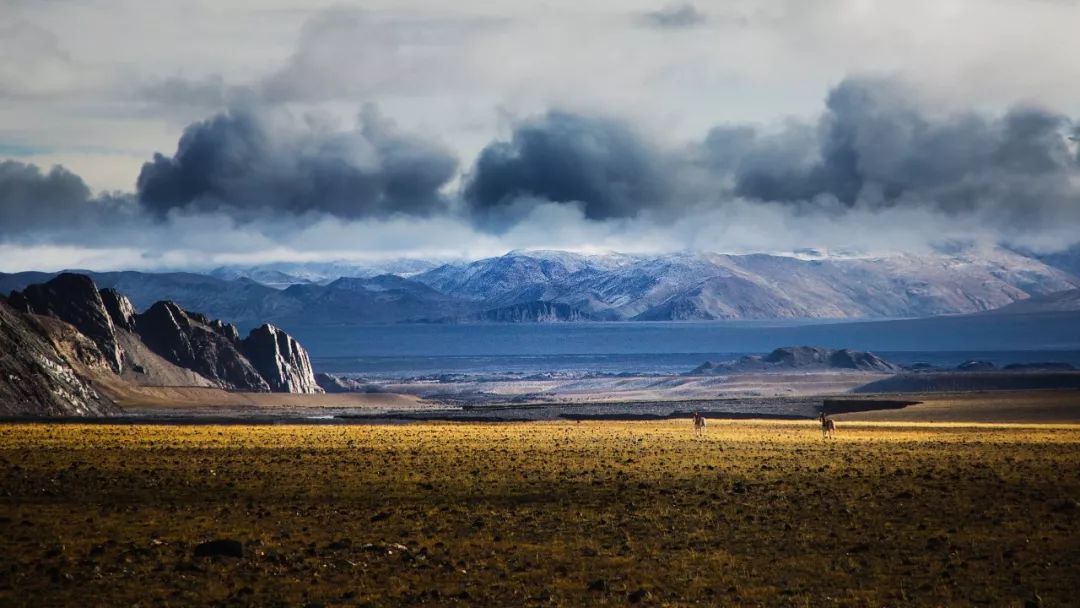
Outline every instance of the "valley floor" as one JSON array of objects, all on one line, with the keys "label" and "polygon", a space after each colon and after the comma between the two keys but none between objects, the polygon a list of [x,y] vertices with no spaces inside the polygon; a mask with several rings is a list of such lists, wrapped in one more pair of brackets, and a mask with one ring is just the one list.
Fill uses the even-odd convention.
[{"label": "valley floor", "polygon": [[[400,605],[404,604],[539,605],[625,604],[710,605],[1068,605],[1075,601],[1080,554],[1080,426],[841,422],[836,440],[825,441],[813,422],[711,422],[706,436],[694,438],[688,420],[655,422],[431,423],[382,426],[208,426],[0,425],[0,605]],[[242,557],[196,556],[198,543],[215,539],[239,540]]]}]

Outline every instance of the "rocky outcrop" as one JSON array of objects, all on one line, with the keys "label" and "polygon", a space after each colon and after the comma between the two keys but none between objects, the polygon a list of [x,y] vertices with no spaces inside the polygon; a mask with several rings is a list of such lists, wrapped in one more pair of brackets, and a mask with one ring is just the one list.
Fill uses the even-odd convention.
[{"label": "rocky outcrop", "polygon": [[327,393],[336,393],[367,392],[370,390],[368,384],[353,378],[339,376],[323,373],[317,373],[315,376],[316,383]]},{"label": "rocky outcrop", "polygon": [[100,296],[107,312],[113,324],[117,328],[121,328],[130,331],[135,331],[135,320],[136,312],[131,302],[127,297],[113,289],[110,288],[100,289]]},{"label": "rocky outcrop", "polygon": [[92,383],[91,375],[97,371],[111,374],[110,365],[95,343],[71,326],[58,321],[22,314],[0,299],[0,415],[13,416],[31,415],[38,416],[99,416],[117,413],[119,409],[109,400],[97,392]]},{"label": "rocky outcrop", "polygon": [[241,342],[243,351],[273,392],[281,392],[311,394],[324,392],[316,382],[308,354],[304,348],[294,339],[283,331],[269,324],[265,324],[249,332],[249,336]]},{"label": "rocky outcrop", "polygon": [[242,352],[235,327],[221,322],[213,322],[199,314],[185,311],[173,302],[163,301],[155,304],[143,313],[135,317],[136,330],[142,341],[154,352],[171,363],[194,371],[225,389],[259,392],[269,392],[271,387]]},{"label": "rocky outcrop", "polygon": [[887,373],[898,373],[902,368],[869,352],[806,346],[778,348],[764,356],[745,356],[737,360],[717,363],[707,362],[691,371],[688,375],[710,375],[726,373],[783,371],[844,370]]},{"label": "rocky outcrop", "polygon": [[322,393],[316,382],[308,354],[298,342],[281,330],[264,324],[242,340],[236,326],[187,311],[170,301],[158,302],[139,315],[127,297],[112,289],[99,290],[90,278],[66,272],[44,283],[31,285],[0,300],[0,415],[78,416],[118,414],[120,410],[106,395],[116,396],[132,385],[212,387],[257,392]]},{"label": "rocky outcrop", "polygon": [[526,322],[569,322],[595,320],[593,316],[567,304],[547,301],[531,301],[490,309],[473,316],[469,320],[488,322],[511,322],[515,323]]},{"label": "rocky outcrop", "polygon": [[123,372],[123,351],[116,338],[114,323],[96,286],[89,277],[72,273],[62,273],[46,283],[31,285],[22,291],[13,291],[9,298],[10,306],[21,311],[56,318],[72,325],[97,345],[112,369],[117,373]]}]

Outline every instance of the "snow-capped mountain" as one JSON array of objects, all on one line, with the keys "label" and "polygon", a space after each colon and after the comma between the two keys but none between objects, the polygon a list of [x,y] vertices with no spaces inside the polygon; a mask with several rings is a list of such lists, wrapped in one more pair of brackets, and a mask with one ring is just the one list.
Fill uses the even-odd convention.
[{"label": "snow-capped mountain", "polygon": [[[306,325],[343,325],[374,322],[514,321],[776,319],[867,319],[920,317],[988,311],[1030,298],[1080,288],[1080,278],[1030,256],[1004,249],[970,249],[924,254],[862,255],[851,253],[746,254],[682,253],[660,255],[582,254],[554,251],[514,251],[502,256],[439,266],[416,259],[396,273],[378,273],[383,267],[272,265],[246,269],[219,269],[213,277],[189,273],[154,274],[133,272],[92,273],[100,285],[124,287],[139,308],[165,298],[239,324],[258,319],[286,327]],[[47,272],[0,275],[0,292],[48,279]],[[332,279],[288,273],[325,272],[334,267],[351,275]]]},{"label": "snow-capped mountain", "polygon": [[707,253],[684,253],[650,256],[568,254],[564,252],[518,252],[465,264],[446,265],[412,277],[445,294],[485,303],[491,308],[536,301],[563,303],[593,317],[620,320],[836,318],[914,317],[975,312],[997,308],[1028,297],[1080,286],[1080,279],[1032,258],[1002,248],[959,252],[876,256],[801,257],[760,254],[738,255]]},{"label": "snow-capped mountain", "polygon": [[446,261],[408,258],[365,262],[334,261],[330,262],[278,262],[247,266],[241,265],[221,266],[206,273],[217,278],[228,280],[247,278],[272,287],[283,289],[291,285],[312,283],[325,284],[340,278],[370,278],[387,274],[407,277],[436,268]]}]

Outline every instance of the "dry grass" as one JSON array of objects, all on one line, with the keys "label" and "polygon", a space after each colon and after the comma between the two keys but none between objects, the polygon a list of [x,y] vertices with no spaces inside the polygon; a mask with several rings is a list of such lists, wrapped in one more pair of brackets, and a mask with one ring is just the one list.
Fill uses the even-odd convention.
[{"label": "dry grass", "polygon": [[[406,604],[543,605],[622,604],[632,601],[656,605],[1021,605],[1038,597],[1044,606],[1073,605],[1080,580],[1080,514],[1071,500],[1080,497],[1080,427],[842,425],[837,441],[823,442],[815,426],[803,423],[712,423],[705,439],[692,438],[688,421],[653,423],[432,424],[337,427],[0,425],[0,603],[18,605],[399,605]],[[244,558],[193,558],[195,544],[215,537],[243,540]]]},{"label": "dry grass", "polygon": [[1054,423],[1080,423],[1080,390],[1027,390],[1023,391],[994,391],[980,392],[888,394],[879,396],[885,399],[905,399],[921,402],[901,409],[868,411],[834,416],[838,420],[854,420],[878,422],[951,422]]}]

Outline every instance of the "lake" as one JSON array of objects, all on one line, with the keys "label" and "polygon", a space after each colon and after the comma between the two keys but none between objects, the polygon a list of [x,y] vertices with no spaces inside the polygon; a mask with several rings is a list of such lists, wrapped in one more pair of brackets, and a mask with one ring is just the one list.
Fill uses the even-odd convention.
[{"label": "lake", "polygon": [[332,327],[285,327],[310,351],[316,371],[383,377],[403,377],[448,373],[482,374],[587,373],[632,373],[669,374],[686,372],[706,360],[725,360],[752,353],[764,353],[781,346],[809,345],[870,350],[900,364],[924,362],[939,366],[953,366],[970,359],[984,359],[999,364],[1062,360],[1080,366],[1080,324],[1077,316],[1044,318],[1028,315],[1024,319],[963,317],[858,323],[762,322],[649,322],[523,324],[403,324]]}]

